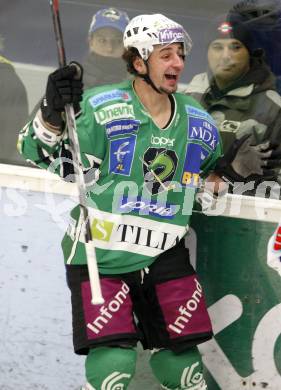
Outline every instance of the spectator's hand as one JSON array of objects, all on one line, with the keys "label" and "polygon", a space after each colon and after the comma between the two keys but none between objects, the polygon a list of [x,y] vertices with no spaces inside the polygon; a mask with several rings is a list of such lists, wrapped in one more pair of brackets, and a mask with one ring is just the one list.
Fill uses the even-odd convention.
[{"label": "spectator's hand", "polygon": [[270,143],[269,146],[269,150],[271,150],[271,154],[268,158],[264,159],[264,165],[266,169],[270,169],[279,168],[281,169],[281,152],[280,143]]},{"label": "spectator's hand", "polygon": [[82,77],[83,71],[82,66],[75,62],[73,62],[68,65],[55,71],[49,75],[47,83],[46,92],[45,96],[42,101],[41,105],[42,119],[53,127],[61,128],[63,124],[63,120],[62,113],[66,104],[73,104],[75,113],[80,112],[80,107],[79,103],[82,99],[83,89]]},{"label": "spectator's hand", "polygon": [[227,152],[218,162],[215,171],[218,175],[227,181],[245,181],[249,176],[262,178],[265,180],[274,180],[276,175],[273,169],[279,166],[281,167],[281,151],[277,149],[277,145],[273,145],[268,141],[265,142],[258,145],[251,145],[252,139],[251,135],[246,135],[235,141]]}]

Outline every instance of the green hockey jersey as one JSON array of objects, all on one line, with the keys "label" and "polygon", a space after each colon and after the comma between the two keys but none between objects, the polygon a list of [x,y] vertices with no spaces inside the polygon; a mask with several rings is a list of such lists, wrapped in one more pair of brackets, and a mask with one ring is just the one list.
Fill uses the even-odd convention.
[{"label": "green hockey jersey", "polygon": [[[174,113],[168,125],[163,130],[157,126],[135,93],[131,80],[122,83],[90,89],[85,92],[81,105],[82,113],[77,119],[77,129],[85,178],[87,185],[87,197],[92,233],[99,269],[102,274],[111,274],[128,272],[143,268],[149,265],[163,252],[177,244],[187,233],[192,212],[195,194],[201,178],[207,176],[221,153],[219,134],[210,115],[192,98],[178,93],[171,95],[174,105]],[[22,130],[19,140],[19,150],[25,157],[45,169],[50,168],[65,179],[73,178],[73,167],[71,163],[72,152],[66,132],[61,136],[46,142],[37,131],[33,121]],[[79,205],[72,210],[69,226],[62,242],[65,261],[70,264],[86,264],[82,218]]]}]

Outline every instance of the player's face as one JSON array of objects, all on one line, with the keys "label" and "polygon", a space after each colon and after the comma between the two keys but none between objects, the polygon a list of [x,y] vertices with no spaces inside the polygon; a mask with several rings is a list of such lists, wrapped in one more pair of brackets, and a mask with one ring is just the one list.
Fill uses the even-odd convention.
[{"label": "player's face", "polygon": [[161,91],[168,93],[172,93],[176,91],[180,76],[184,68],[184,58],[182,44],[178,43],[174,43],[167,46],[159,45],[154,46],[154,49],[148,60],[149,68],[149,74],[151,79],[157,88]]},{"label": "player's face", "polygon": [[249,70],[250,65],[250,58],[249,53],[246,47],[239,40],[233,39],[217,39],[212,42],[209,46],[208,51],[208,61],[210,69],[218,83],[218,84],[230,84],[239,78]]},{"label": "player's face", "polygon": [[123,34],[116,29],[112,28],[100,28],[92,34],[92,36],[89,40],[89,49],[90,51],[102,56],[116,58],[121,57],[124,49],[123,44]]}]

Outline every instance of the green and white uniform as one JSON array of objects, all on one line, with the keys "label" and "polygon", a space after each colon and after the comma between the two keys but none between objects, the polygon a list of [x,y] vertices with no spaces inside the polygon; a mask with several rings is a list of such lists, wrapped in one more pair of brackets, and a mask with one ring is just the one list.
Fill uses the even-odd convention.
[{"label": "green and white uniform", "polygon": [[[157,126],[135,93],[131,80],[118,84],[87,90],[81,104],[82,114],[77,119],[77,128],[87,183],[89,208],[93,238],[100,272],[104,274],[118,274],[138,270],[150,265],[158,255],[177,244],[187,231],[193,205],[195,191],[198,186],[199,176],[206,176],[221,153],[221,149],[218,132],[212,119],[193,98],[176,93],[171,96],[174,106],[174,113],[168,125],[163,130]],[[33,121],[24,128],[20,136],[19,147],[22,154],[42,168],[57,166],[56,172],[65,178],[71,173],[71,150],[66,133],[59,137],[53,135],[49,137],[38,131]],[[68,264],[86,264],[86,258],[81,227],[80,209],[78,205],[71,213],[71,221],[62,243],[65,260]],[[61,164],[57,165],[57,158],[61,158]]]}]

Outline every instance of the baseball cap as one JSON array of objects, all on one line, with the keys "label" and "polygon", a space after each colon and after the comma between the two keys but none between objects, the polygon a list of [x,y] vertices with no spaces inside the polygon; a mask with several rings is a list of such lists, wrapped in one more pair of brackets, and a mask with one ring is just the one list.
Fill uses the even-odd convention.
[{"label": "baseball cap", "polygon": [[89,30],[89,34],[91,34],[97,30],[101,28],[109,27],[114,28],[118,30],[123,33],[129,21],[129,18],[126,12],[111,7],[111,8],[102,9],[97,12],[97,13],[93,15],[92,21]]}]

